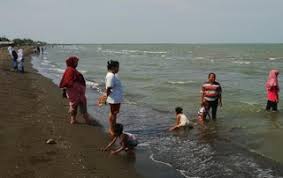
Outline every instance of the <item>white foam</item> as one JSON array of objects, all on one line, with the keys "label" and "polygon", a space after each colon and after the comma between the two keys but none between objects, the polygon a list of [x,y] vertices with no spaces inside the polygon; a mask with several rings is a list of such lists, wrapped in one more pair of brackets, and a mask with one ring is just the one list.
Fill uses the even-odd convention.
[{"label": "white foam", "polygon": [[64,73],[65,71],[65,69],[57,68],[51,68],[48,70],[54,71],[58,73]]},{"label": "white foam", "polygon": [[250,61],[234,61],[231,63],[240,64],[246,64],[247,65],[251,63]]},{"label": "white foam", "polygon": [[164,162],[154,159],[153,154],[151,154],[150,157],[151,160],[157,163],[163,164],[168,166],[171,167],[172,167],[172,165],[168,163]]},{"label": "white foam", "polygon": [[90,87],[91,88],[98,88],[99,84],[99,83],[92,81],[86,80],[86,85]]},{"label": "white foam", "polygon": [[186,84],[195,83],[194,81],[168,81],[169,84],[177,84],[182,85]]}]

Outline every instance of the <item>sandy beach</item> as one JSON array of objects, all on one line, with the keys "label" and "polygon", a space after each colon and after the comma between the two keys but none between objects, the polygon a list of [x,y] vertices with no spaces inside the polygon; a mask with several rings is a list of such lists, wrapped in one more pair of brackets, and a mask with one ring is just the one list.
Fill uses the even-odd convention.
[{"label": "sandy beach", "polygon": [[[0,106],[0,151],[1,155],[0,164],[0,176],[3,177],[90,177],[113,177],[117,178],[122,177],[141,177],[136,173],[133,162],[135,158],[124,155],[113,156],[98,150],[107,144],[109,140],[108,136],[103,131],[101,127],[86,125],[81,117],[79,118],[80,124],[74,125],[69,124],[67,100],[62,99],[60,89],[48,79],[40,75],[31,67],[30,58],[25,57],[25,69],[26,73],[23,74],[10,71],[11,62],[5,47],[0,50],[0,95],[1,99]],[[54,139],[57,144],[46,144],[47,139]]]}]

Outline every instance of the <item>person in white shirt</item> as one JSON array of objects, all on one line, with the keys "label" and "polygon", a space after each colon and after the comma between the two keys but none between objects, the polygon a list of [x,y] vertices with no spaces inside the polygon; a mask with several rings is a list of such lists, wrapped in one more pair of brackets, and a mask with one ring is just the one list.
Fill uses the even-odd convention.
[{"label": "person in white shirt", "polygon": [[186,116],[187,115],[183,114],[183,109],[181,107],[177,107],[175,108],[176,116],[176,121],[175,125],[173,125],[170,129],[169,127],[169,131],[173,131],[179,128],[180,128],[192,125],[189,120]]},{"label": "person in white shirt", "polygon": [[17,52],[18,56],[17,61],[18,72],[24,73],[24,58],[23,49],[18,49],[18,54]]},{"label": "person in white shirt", "polygon": [[109,129],[109,133],[112,135],[114,135],[114,130],[113,130],[116,123],[117,118],[117,114],[118,114],[120,110],[120,106],[123,100],[123,91],[122,84],[118,76],[119,68],[119,63],[120,62],[111,60],[107,62],[107,66],[108,72],[105,79],[106,91],[107,100],[105,101],[110,105],[109,122],[110,127]]},{"label": "person in white shirt", "polygon": [[12,55],[13,47],[11,46],[8,47],[8,52],[12,59],[14,57]]}]

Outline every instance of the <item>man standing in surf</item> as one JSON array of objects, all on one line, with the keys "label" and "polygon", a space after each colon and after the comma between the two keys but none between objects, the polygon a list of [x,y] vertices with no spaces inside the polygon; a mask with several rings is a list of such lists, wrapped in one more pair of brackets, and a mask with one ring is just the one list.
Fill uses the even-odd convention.
[{"label": "man standing in surf", "polygon": [[216,120],[216,118],[218,103],[222,108],[222,95],[221,97],[222,90],[221,85],[217,82],[216,81],[216,74],[214,73],[209,73],[208,77],[208,81],[206,82],[202,85],[201,94],[201,103],[203,102],[207,102],[208,104],[208,109],[209,111],[211,107],[211,115],[213,120]]}]

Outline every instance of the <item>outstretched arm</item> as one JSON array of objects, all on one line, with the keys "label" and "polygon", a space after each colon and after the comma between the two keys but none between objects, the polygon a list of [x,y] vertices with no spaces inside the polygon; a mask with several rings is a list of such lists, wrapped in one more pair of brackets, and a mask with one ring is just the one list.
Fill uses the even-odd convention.
[{"label": "outstretched arm", "polygon": [[123,135],[122,138],[121,145],[122,143],[121,147],[115,150],[113,150],[112,149],[111,154],[117,154],[126,149],[127,136]]},{"label": "outstretched arm", "polygon": [[116,142],[117,138],[118,137],[114,137],[112,141],[102,150],[104,151],[106,151]]},{"label": "outstretched arm", "polygon": [[170,128],[169,127],[169,131],[172,131],[178,128],[180,123],[180,115],[177,115],[176,117],[176,121],[175,125]]}]

